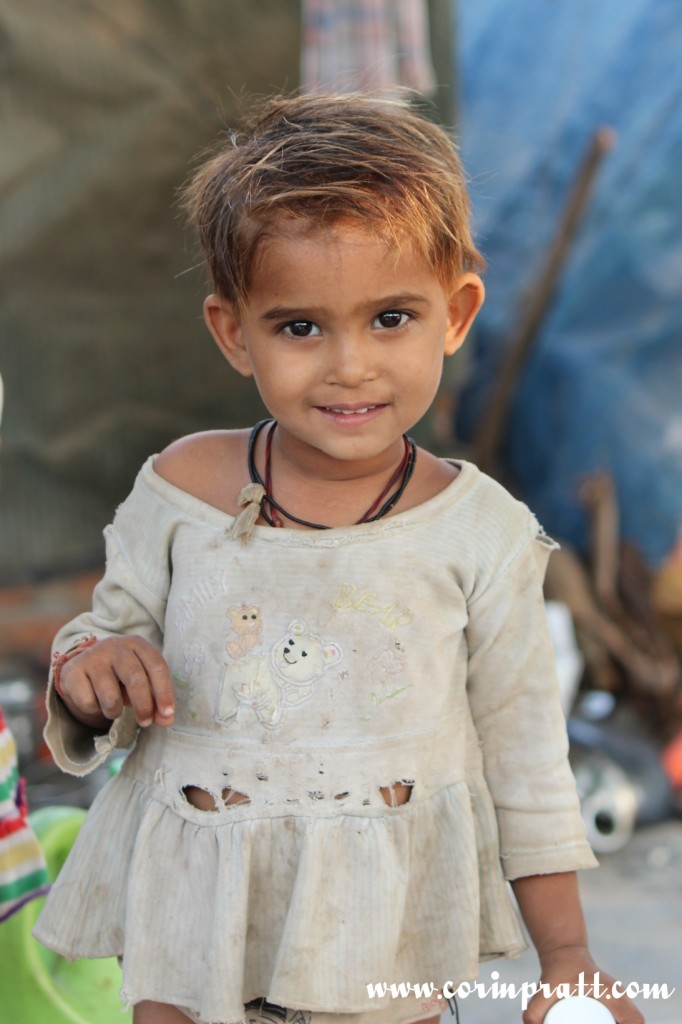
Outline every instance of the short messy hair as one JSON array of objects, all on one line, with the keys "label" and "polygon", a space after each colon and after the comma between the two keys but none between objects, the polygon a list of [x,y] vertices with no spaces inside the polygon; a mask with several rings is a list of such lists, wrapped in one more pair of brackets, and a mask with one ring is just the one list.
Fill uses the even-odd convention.
[{"label": "short messy hair", "polygon": [[354,220],[385,238],[398,253],[407,242],[417,249],[445,285],[466,270],[482,271],[485,262],[473,243],[470,225],[470,206],[463,169],[455,145],[447,132],[415,111],[407,100],[358,94],[330,95],[273,97],[258,103],[239,133],[233,133],[201,167],[181,193],[181,202],[198,232],[214,292],[240,308],[247,297],[256,256],[265,237],[285,218],[294,218],[315,227]]}]

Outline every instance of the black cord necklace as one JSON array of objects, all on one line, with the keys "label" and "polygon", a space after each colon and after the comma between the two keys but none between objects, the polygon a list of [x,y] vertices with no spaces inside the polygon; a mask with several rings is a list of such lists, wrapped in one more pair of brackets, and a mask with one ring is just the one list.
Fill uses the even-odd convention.
[{"label": "black cord necklace", "polygon": [[[248,468],[252,482],[260,485],[265,492],[260,504],[261,513],[268,524],[274,527],[284,526],[280,516],[308,528],[321,530],[332,528],[326,525],[310,522],[290,513],[274,499],[271,493],[271,452],[272,438],[278,422],[271,419],[264,419],[256,424],[251,431],[248,448]],[[393,508],[404,492],[412,476],[415,467],[417,451],[415,442],[404,433],[403,437],[405,448],[403,458],[397,469],[382,492],[355,525],[375,521],[387,515]],[[259,475],[255,462],[255,447],[258,436],[266,426],[270,426],[266,442],[265,465],[265,480]],[[397,483],[397,488],[377,511],[374,510]]]}]

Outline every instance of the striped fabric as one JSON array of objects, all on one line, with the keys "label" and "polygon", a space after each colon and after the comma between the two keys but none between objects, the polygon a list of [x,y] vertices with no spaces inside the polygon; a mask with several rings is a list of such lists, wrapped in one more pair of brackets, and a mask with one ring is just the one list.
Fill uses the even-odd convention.
[{"label": "striped fabric", "polygon": [[49,887],[45,860],[39,844],[27,821],[27,808],[23,780],[19,777],[14,739],[6,724],[0,708],[0,923],[30,900],[47,892]]},{"label": "striped fabric", "polygon": [[435,77],[430,54],[427,11],[425,0],[349,0],[303,0],[303,42],[301,62],[301,84],[306,92],[371,90],[405,86],[429,94],[435,87]]}]

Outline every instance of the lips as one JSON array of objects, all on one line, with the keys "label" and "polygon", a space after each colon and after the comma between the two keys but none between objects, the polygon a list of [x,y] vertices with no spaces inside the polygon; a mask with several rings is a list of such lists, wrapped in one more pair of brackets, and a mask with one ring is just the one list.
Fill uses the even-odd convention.
[{"label": "lips", "polygon": [[323,412],[340,415],[357,415],[375,411],[384,408],[386,403],[366,402],[343,402],[332,404],[318,405],[317,408]]},{"label": "lips", "polygon": [[382,415],[387,406],[385,403],[355,402],[357,403],[340,403],[332,405],[321,405],[316,407],[327,422],[348,428],[355,426],[359,427],[369,424]]},{"label": "lips", "polygon": [[355,408],[337,407],[333,406],[325,407],[326,411],[349,416],[361,414],[369,412],[377,408],[377,405],[368,405]]},{"label": "lips", "polygon": [[344,425],[348,428],[352,426],[363,426],[372,422],[381,415],[388,406],[384,403],[359,402],[351,403],[342,402],[331,405],[321,405],[316,407],[319,413],[329,422],[339,426]]}]

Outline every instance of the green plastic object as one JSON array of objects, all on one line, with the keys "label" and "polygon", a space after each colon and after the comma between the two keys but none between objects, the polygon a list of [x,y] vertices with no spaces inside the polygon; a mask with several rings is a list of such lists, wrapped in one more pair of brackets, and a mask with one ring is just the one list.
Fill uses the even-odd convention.
[{"label": "green plastic object", "polygon": [[[31,932],[44,901],[41,897],[32,901],[0,926],[0,1019],[7,1024],[131,1024],[133,1011],[122,1012],[119,996],[121,973],[116,958],[70,962],[44,947],[32,937]],[[83,823],[85,811],[80,808],[57,806],[35,810],[30,816],[31,824],[44,850],[51,881],[56,877]]]}]

